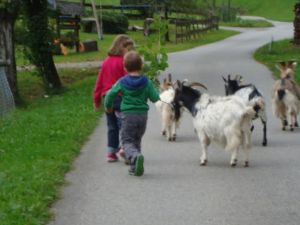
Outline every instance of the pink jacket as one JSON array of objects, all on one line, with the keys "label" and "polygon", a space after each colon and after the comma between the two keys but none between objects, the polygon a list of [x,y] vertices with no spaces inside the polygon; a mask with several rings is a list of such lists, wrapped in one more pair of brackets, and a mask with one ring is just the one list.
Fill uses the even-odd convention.
[{"label": "pink jacket", "polygon": [[106,92],[114,85],[117,80],[127,74],[127,72],[124,68],[123,60],[123,56],[108,56],[103,62],[98,74],[98,77],[95,86],[93,96],[93,98],[95,106],[99,107],[101,103],[101,100],[102,96],[106,95]]}]

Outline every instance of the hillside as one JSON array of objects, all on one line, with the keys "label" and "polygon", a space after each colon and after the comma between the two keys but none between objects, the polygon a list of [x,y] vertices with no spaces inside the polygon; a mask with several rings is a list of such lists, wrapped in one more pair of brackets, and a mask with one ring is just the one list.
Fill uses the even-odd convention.
[{"label": "hillside", "polygon": [[[294,18],[294,11],[293,13],[295,3],[299,2],[298,0],[216,0],[217,4],[222,4],[223,1],[225,5],[226,4],[230,1],[231,3],[234,7],[238,7],[245,11],[245,14],[249,15],[253,15],[265,17],[269,19],[284,21],[292,21]],[[199,0],[202,1],[206,1],[204,0]]]}]

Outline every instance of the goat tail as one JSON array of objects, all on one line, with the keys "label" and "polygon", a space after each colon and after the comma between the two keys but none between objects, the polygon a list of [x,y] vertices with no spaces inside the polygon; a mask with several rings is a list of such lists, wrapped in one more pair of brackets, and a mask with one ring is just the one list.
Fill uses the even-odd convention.
[{"label": "goat tail", "polygon": [[284,97],[286,93],[284,89],[280,89],[277,91],[278,99],[279,100],[281,101]]}]

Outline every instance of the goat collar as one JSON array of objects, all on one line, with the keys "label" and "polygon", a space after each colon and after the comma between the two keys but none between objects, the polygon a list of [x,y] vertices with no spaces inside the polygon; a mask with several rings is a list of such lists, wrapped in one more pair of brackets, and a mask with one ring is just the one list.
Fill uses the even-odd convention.
[{"label": "goat collar", "polygon": [[162,100],[158,100],[170,106],[173,112],[174,110],[175,112],[174,105],[173,103],[169,103]]}]

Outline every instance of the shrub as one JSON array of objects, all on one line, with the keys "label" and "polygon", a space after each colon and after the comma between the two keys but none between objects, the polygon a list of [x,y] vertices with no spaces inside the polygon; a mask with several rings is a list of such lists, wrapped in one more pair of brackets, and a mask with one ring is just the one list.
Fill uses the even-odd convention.
[{"label": "shrub", "polygon": [[[128,19],[126,16],[120,13],[110,12],[103,12],[102,16],[103,30],[104,33],[115,34],[126,33],[128,29],[129,24]],[[84,33],[85,32],[96,32],[96,29],[95,22],[91,21],[83,21],[82,24]]]},{"label": "shrub", "polygon": [[102,16],[103,26],[103,31],[106,33],[118,34],[121,33],[126,33],[128,29],[129,21],[128,23],[128,18],[124,15],[120,13],[105,12]]}]

